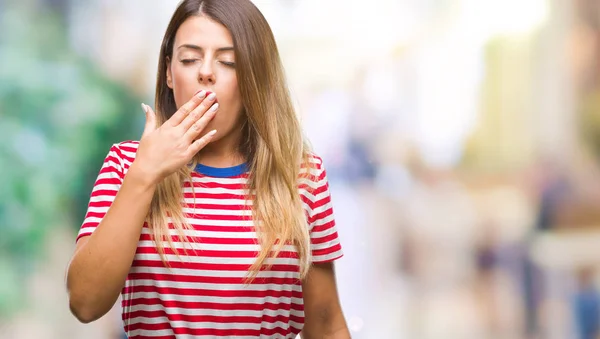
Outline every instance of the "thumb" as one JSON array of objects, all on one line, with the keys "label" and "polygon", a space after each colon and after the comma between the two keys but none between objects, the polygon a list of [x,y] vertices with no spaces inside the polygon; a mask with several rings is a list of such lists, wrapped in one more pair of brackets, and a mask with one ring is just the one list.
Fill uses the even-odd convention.
[{"label": "thumb", "polygon": [[143,103],[141,105],[146,115],[146,121],[142,137],[143,138],[152,132],[156,129],[156,115],[154,111],[153,111],[151,107]]}]

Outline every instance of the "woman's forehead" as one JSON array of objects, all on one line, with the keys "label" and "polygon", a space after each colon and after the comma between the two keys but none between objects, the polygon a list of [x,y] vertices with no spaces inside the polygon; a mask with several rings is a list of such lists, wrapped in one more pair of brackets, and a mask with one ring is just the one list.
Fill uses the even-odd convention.
[{"label": "woman's forehead", "polygon": [[182,23],[176,34],[174,48],[176,50],[183,46],[197,46],[205,50],[209,49],[220,50],[226,49],[233,46],[233,40],[231,34],[227,28],[221,24],[205,16],[192,16]]}]

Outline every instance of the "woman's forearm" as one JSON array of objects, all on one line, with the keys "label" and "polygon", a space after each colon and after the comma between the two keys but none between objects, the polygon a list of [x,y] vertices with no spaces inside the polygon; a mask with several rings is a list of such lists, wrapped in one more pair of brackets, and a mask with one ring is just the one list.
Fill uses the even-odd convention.
[{"label": "woman's forearm", "polygon": [[81,321],[86,323],[98,319],[111,309],[117,299],[124,284],[135,254],[142,227],[150,207],[156,184],[149,180],[145,180],[143,175],[136,171],[134,163],[117,194],[114,201],[95,231],[90,236],[80,239],[75,253],[69,265],[67,272],[67,286],[71,311]]}]

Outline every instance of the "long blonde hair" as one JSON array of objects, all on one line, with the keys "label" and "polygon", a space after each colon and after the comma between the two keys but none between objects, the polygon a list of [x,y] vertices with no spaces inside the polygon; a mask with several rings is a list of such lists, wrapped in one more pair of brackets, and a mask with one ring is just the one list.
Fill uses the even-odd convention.
[{"label": "long blonde hair", "polygon": [[[309,168],[311,163],[308,145],[304,140],[298,118],[291,101],[278,51],[272,31],[260,11],[248,0],[184,0],[178,6],[167,28],[162,44],[159,58],[155,104],[158,117],[157,123],[162,124],[177,110],[173,93],[166,83],[167,63],[171,58],[176,33],[180,25],[191,16],[203,15],[225,26],[233,36],[238,84],[243,104],[244,121],[242,142],[239,146],[247,161],[249,172],[247,184],[248,199],[252,194],[252,213],[260,246],[260,251],[256,261],[249,269],[249,278],[253,279],[263,267],[268,266],[267,259],[278,255],[284,245],[290,244],[296,247],[300,260],[300,277],[305,277],[311,261],[310,244],[306,218],[298,191],[298,182],[302,175],[300,171],[301,166]],[[185,239],[184,229],[189,229],[182,207],[182,185],[186,179],[191,181],[191,168],[186,167],[167,177],[159,184],[151,205],[148,220],[162,260],[166,262],[161,239],[168,241],[170,247],[174,249],[168,226],[169,218],[177,230],[181,238]]]}]

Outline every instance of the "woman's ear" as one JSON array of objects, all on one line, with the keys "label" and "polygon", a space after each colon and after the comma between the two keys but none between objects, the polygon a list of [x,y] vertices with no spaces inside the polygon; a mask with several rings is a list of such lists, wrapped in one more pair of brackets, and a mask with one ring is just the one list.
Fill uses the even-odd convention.
[{"label": "woman's ear", "polygon": [[171,60],[170,57],[167,57],[166,60],[166,78],[167,86],[171,89],[173,89],[172,80],[171,64]]}]

